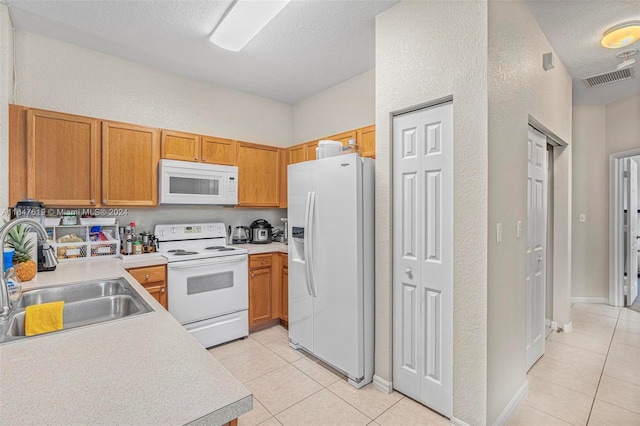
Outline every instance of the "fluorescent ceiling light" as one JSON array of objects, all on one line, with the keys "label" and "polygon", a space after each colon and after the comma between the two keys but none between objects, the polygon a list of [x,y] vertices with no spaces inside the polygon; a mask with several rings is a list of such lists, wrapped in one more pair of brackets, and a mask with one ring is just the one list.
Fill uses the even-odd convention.
[{"label": "fluorescent ceiling light", "polygon": [[634,20],[617,25],[609,29],[605,32],[601,41],[602,46],[609,48],[621,48],[629,45],[640,39],[640,21]]},{"label": "fluorescent ceiling light", "polygon": [[231,51],[238,52],[259,32],[288,4],[289,0],[237,0],[230,11],[226,15],[210,36],[210,41],[220,47]]}]

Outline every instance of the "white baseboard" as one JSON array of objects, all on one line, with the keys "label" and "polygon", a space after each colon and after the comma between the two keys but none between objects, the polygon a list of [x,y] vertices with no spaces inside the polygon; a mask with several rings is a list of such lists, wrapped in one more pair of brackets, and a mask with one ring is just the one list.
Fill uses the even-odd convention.
[{"label": "white baseboard", "polygon": [[452,417],[450,421],[450,425],[459,426],[470,426],[470,425],[463,421],[454,417]]},{"label": "white baseboard", "polygon": [[562,330],[564,333],[568,333],[572,332],[572,322],[565,324],[562,326]]},{"label": "white baseboard", "polygon": [[373,380],[373,386],[379,390],[388,394],[391,394],[393,390],[392,385],[392,383],[376,375],[374,375]]},{"label": "white baseboard", "polygon": [[595,304],[609,304],[609,299],[607,298],[591,297],[572,297],[571,299],[571,303]]},{"label": "white baseboard", "polygon": [[493,426],[501,426],[506,425],[507,422],[517,409],[526,396],[529,389],[529,385],[527,379],[525,381],[514,395],[495,421]]}]

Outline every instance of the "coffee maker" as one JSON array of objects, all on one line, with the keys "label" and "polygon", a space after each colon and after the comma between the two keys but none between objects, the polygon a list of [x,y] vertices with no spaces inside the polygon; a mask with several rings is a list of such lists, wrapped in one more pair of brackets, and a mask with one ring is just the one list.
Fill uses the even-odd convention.
[{"label": "coffee maker", "polygon": [[[24,199],[24,200],[17,202],[14,211],[15,218],[23,218],[25,217],[30,218],[40,223],[44,227],[45,212],[46,212],[45,206],[42,202],[32,199]],[[42,240],[38,239],[37,246],[37,272],[44,272],[56,270],[56,266],[49,267],[45,266],[42,244]]]}]

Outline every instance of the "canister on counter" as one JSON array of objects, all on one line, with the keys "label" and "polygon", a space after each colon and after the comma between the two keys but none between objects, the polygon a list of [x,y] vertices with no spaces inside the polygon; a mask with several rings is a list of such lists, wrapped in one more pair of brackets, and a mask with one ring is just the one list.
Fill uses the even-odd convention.
[{"label": "canister on counter", "polygon": [[143,245],[142,241],[138,240],[132,242],[132,254],[136,255],[137,254],[142,254],[143,252]]}]

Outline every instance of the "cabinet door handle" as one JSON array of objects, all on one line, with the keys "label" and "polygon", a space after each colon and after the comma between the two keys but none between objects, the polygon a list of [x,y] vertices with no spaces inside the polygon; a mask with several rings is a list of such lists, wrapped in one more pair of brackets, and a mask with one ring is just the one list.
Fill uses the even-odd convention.
[{"label": "cabinet door handle", "polygon": [[198,156],[195,156],[195,160],[198,160]]},{"label": "cabinet door handle", "polygon": [[95,205],[96,204],[96,200],[95,199],[91,199],[90,202],[91,205]]},{"label": "cabinet door handle", "polygon": [[255,275],[252,271],[251,276],[253,279]]},{"label": "cabinet door handle", "polygon": [[150,278],[150,274],[146,274],[145,276],[145,280],[148,280]]},{"label": "cabinet door handle", "polygon": [[206,157],[204,157],[203,156],[202,161],[206,161]]},{"label": "cabinet door handle", "polygon": [[107,199],[103,199],[102,202],[103,204],[107,204],[108,202],[108,200]]},{"label": "cabinet door handle", "polygon": [[162,293],[165,293],[166,288],[165,290],[164,286],[161,290]]}]

